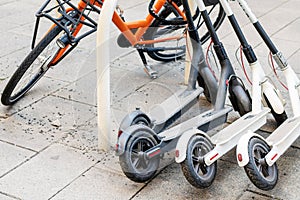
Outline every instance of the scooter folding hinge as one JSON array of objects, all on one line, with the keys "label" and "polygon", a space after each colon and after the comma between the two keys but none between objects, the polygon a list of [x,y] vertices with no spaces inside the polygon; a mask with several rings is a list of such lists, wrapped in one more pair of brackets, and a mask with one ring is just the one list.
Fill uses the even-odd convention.
[{"label": "scooter folding hinge", "polygon": [[286,59],[283,55],[282,52],[277,52],[279,53],[273,54],[273,58],[274,58],[280,70],[284,71],[288,66],[288,63]]}]

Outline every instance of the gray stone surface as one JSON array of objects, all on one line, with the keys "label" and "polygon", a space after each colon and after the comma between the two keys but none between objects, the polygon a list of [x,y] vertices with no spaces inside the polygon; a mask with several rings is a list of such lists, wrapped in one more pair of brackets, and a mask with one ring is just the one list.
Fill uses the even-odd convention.
[{"label": "gray stone surface", "polygon": [[[158,73],[158,79],[152,80],[145,74],[141,60],[134,48],[121,48],[117,46],[118,29],[111,23],[109,43],[110,47],[111,101],[111,109],[112,132],[109,138],[98,138],[96,89],[97,85],[96,74],[96,33],[82,40],[78,47],[53,69],[49,70],[44,78],[20,101],[11,107],[0,106],[0,199],[7,200],[20,199],[24,200],[45,199],[180,199],[299,199],[299,159],[300,139],[296,140],[291,148],[278,160],[279,178],[278,183],[274,189],[267,192],[257,189],[248,178],[243,169],[238,166],[234,148],[218,161],[217,176],[211,187],[204,189],[196,189],[187,182],[181,170],[180,165],[174,162],[175,151],[168,152],[162,160],[156,177],[146,183],[136,183],[129,180],[122,171],[118,158],[113,150],[117,139],[118,128],[124,116],[138,107],[147,112],[156,104],[162,101],[178,89],[183,87],[184,60],[168,63],[153,61],[147,56],[149,63]],[[43,4],[44,0],[7,0],[0,2],[1,47],[0,52],[0,95],[14,70],[29,52],[36,10]],[[299,61],[300,44],[299,33],[300,2],[296,0],[273,1],[269,0],[261,1],[255,0],[248,3],[274,41],[276,45],[283,53],[297,73],[300,74]],[[268,62],[268,50],[256,33],[236,1],[229,2],[249,42],[254,48],[259,60],[269,76],[282,92],[287,101],[286,110],[289,116],[292,116],[288,94],[280,85],[271,71]],[[251,85],[245,80],[245,76],[235,56],[239,43],[226,18],[218,32],[236,72],[244,81],[245,85],[250,89]],[[148,1],[131,0],[126,2],[119,2],[125,10],[125,17],[127,21],[140,19],[146,16]],[[177,124],[212,107],[201,94],[198,103],[173,124]],[[266,124],[257,132],[267,138],[276,127],[273,117],[270,115]],[[209,135],[213,135],[225,127],[232,124],[240,116],[235,112],[230,112],[227,123],[208,132]],[[107,139],[112,148],[107,152],[98,151],[98,140]],[[48,30],[49,22],[44,21],[40,29],[39,38]],[[246,71],[251,75],[250,69],[246,63]],[[280,78],[285,83],[284,78],[280,73]],[[97,15],[91,16],[97,20]],[[227,98],[226,103],[230,104]],[[211,63],[215,70],[215,65]]]},{"label": "gray stone surface", "polygon": [[2,192],[11,194],[22,199],[47,199],[54,195],[73,181],[79,176],[89,169],[93,162],[84,156],[81,152],[77,152],[70,148],[61,145],[55,144],[39,154],[12,172],[0,179],[0,187]]},{"label": "gray stone surface", "polygon": [[[105,169],[93,168],[81,176],[73,183],[67,187],[53,198],[53,200],[76,199],[80,200],[83,199],[97,199],[101,200],[110,199],[130,199],[135,193],[143,188],[144,184],[140,183],[134,183],[129,180],[122,175],[114,173]],[[112,190],[111,188],[115,188]]]},{"label": "gray stone surface", "polygon": [[1,177],[6,173],[7,173],[16,166],[20,164],[28,159],[30,159],[36,152],[21,148],[17,146],[15,146],[6,143],[2,141],[1,142],[0,156],[2,161],[1,160],[0,170],[1,172],[0,177]]}]

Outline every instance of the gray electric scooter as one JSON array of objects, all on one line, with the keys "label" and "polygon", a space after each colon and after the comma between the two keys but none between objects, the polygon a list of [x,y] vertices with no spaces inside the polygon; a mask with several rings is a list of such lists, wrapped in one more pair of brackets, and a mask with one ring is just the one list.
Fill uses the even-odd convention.
[{"label": "gray electric scooter", "polygon": [[[219,125],[224,123],[227,119],[227,114],[233,109],[230,107],[225,107],[225,101],[227,94],[227,88],[229,88],[230,99],[236,111],[243,115],[251,110],[251,101],[250,96],[239,79],[235,75],[231,64],[226,54],[225,50],[220,42],[215,47],[221,66],[221,72],[219,84],[214,78],[205,61],[205,57],[202,48],[197,31],[193,23],[192,16],[187,2],[184,0],[183,5],[185,10],[188,23],[188,32],[190,36],[193,49],[192,63],[189,80],[187,88],[176,93],[146,114],[139,110],[137,110],[127,115],[121,123],[116,147],[116,151],[119,158],[121,167],[125,175],[130,179],[137,182],[144,182],[152,178],[156,172],[159,166],[160,158],[163,154],[174,149],[181,134],[185,131],[190,129],[196,125],[200,130],[206,131]],[[214,105],[214,109],[210,110],[168,129],[166,129],[174,119],[181,115],[185,108],[195,101],[203,89],[195,87],[199,74],[205,83],[205,88],[209,91],[209,95]]]}]

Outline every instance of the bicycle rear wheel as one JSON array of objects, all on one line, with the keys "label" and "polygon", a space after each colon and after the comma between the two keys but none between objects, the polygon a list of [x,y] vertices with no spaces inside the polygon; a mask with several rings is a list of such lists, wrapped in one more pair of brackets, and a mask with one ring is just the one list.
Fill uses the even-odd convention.
[{"label": "bicycle rear wheel", "polygon": [[[149,56],[153,59],[158,61],[169,62],[174,60],[179,59],[185,55],[186,47],[186,35],[187,29],[186,25],[162,25],[162,21],[155,19],[150,27],[146,33],[144,37],[145,40],[157,40],[165,38],[177,37],[177,39],[169,40],[162,42],[154,43],[146,46],[145,49],[148,49],[147,52]],[[221,5],[219,4],[208,6],[207,9],[213,23],[215,30],[217,30],[221,25],[225,17],[225,13]],[[195,20],[195,24],[197,22],[199,31],[201,43],[205,43],[210,37],[210,35],[207,29],[200,16]],[[165,6],[160,15],[163,18],[167,20],[171,20],[175,18],[179,19],[179,15],[175,10],[170,7]],[[177,6],[181,6],[181,2],[177,2]]]},{"label": "bicycle rear wheel", "polygon": [[21,64],[14,73],[4,89],[1,99],[2,105],[12,105],[25,95],[40,79],[47,71],[51,65],[51,62],[58,52],[59,48],[56,43],[55,39],[62,30],[60,27],[56,26],[46,34],[33,50],[30,52]]}]

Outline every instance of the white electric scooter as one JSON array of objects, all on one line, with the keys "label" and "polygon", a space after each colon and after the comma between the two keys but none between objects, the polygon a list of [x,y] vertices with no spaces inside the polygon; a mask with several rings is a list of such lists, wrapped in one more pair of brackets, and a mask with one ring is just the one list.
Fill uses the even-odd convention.
[{"label": "white electric scooter", "polygon": [[288,119],[280,126],[268,137],[265,139],[261,136],[251,131],[250,131],[240,139],[236,149],[238,164],[245,169],[248,176],[255,186],[263,190],[270,190],[274,188],[278,179],[278,171],[276,162],[280,157],[292,144],[300,135],[300,101],[299,97],[300,93],[300,81],[296,74],[283,56],[281,52],[279,52],[268,36],[255,16],[244,0],[237,0],[269,48],[278,66],[283,73],[286,79],[290,99],[293,113],[294,116]]},{"label": "white electric scooter", "polygon": [[[176,151],[176,162],[181,164],[183,172],[187,180],[194,186],[200,188],[204,188],[210,186],[214,180],[216,173],[217,163],[216,161],[236,146],[240,138],[249,130],[253,131],[257,130],[266,123],[266,117],[271,111],[279,125],[281,123],[286,119],[283,103],[273,85],[269,83],[268,79],[265,77],[264,72],[257,59],[251,47],[244,36],[239,26],[227,1],[225,0],[220,0],[221,3],[243,47],[244,52],[252,70],[252,111],[243,116],[230,125],[211,137],[207,134],[195,128],[184,133],[180,138],[177,144]],[[202,0],[196,0],[198,6],[205,22],[209,24],[209,19],[204,5]],[[269,103],[270,108],[263,107],[261,102],[264,97]]]}]

